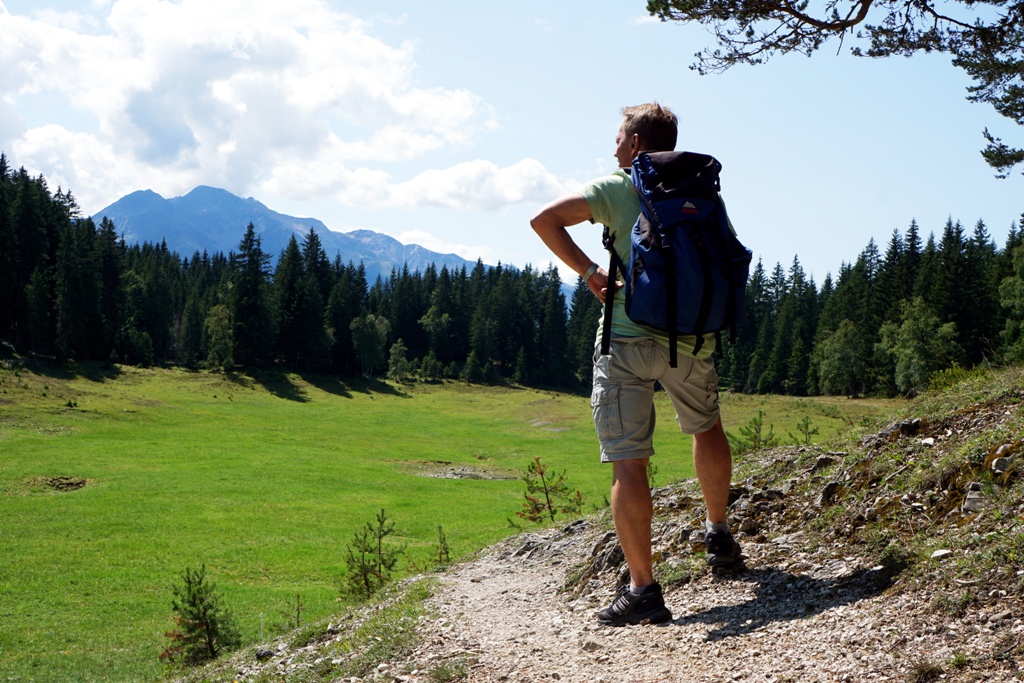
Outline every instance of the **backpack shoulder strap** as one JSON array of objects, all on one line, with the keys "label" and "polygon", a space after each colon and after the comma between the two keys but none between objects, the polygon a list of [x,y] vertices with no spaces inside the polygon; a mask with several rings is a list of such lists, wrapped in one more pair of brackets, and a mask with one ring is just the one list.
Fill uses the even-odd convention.
[{"label": "backpack shoulder strap", "polygon": [[600,355],[609,355],[610,350],[612,310],[615,290],[615,284],[620,269],[624,274],[627,270],[614,247],[614,238],[611,234],[609,227],[605,224],[602,239],[603,245],[610,254],[608,284],[604,308]]}]

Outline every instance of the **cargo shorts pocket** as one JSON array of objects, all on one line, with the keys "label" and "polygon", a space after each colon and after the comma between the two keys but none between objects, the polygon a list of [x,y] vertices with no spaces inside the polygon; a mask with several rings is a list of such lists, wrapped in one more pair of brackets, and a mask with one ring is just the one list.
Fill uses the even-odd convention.
[{"label": "cargo shorts pocket", "polygon": [[718,375],[713,369],[705,380],[706,396],[706,411],[710,413],[718,410],[719,396]]},{"label": "cargo shorts pocket", "polygon": [[594,385],[591,401],[594,422],[598,438],[602,440],[611,439],[618,439],[622,437],[623,433],[619,402],[620,384],[616,382],[601,382]]}]

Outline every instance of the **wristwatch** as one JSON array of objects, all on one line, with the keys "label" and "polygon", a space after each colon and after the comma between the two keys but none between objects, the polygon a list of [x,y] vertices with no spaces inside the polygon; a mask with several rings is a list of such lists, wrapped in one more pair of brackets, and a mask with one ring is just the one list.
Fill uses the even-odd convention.
[{"label": "wristwatch", "polygon": [[597,263],[592,262],[588,269],[583,273],[582,278],[585,283],[589,282],[589,279],[595,274],[599,267]]}]

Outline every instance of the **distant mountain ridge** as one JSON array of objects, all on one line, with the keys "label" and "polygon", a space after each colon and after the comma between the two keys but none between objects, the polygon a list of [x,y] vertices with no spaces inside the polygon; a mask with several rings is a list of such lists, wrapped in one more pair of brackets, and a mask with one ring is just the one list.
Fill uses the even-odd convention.
[{"label": "distant mountain ridge", "polygon": [[319,219],[289,216],[272,210],[254,198],[241,198],[225,190],[206,186],[198,186],[186,195],[168,199],[151,190],[136,191],[125,196],[93,215],[97,223],[104,217],[110,219],[128,244],[166,242],[168,247],[183,257],[191,257],[196,251],[212,253],[236,251],[247,226],[251,221],[262,242],[262,247],[275,261],[293,234],[300,240],[313,228],[321,240],[324,250],[332,261],[339,253],[343,262],[364,263],[371,284],[379,274],[387,277],[393,268],[401,269],[406,264],[411,271],[423,271],[430,264],[451,269],[472,268],[476,263],[452,254],[439,254],[416,244],[406,245],[389,236],[369,230],[358,230],[346,233],[332,231]]}]

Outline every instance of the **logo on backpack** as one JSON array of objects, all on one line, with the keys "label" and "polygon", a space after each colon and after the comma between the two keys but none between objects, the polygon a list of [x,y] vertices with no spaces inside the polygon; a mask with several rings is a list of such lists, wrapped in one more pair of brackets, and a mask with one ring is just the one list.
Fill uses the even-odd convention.
[{"label": "logo on backpack", "polygon": [[[633,162],[632,181],[641,203],[641,213],[632,229],[628,264],[623,263],[614,248],[614,239],[606,227],[604,244],[611,254],[609,280],[614,282],[620,269],[624,274],[625,313],[632,321],[669,334],[670,366],[676,367],[678,335],[694,335],[697,339],[692,351],[695,356],[703,346],[705,334],[729,329],[734,338],[736,327],[745,324],[745,290],[752,254],[735,236],[719,193],[721,164],[711,156],[686,152],[641,152]],[[614,288],[610,287],[606,299],[601,353],[609,353]]]}]

